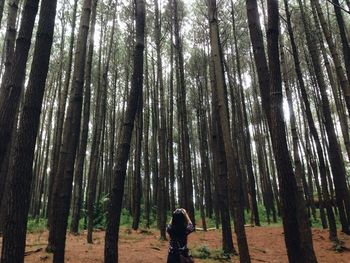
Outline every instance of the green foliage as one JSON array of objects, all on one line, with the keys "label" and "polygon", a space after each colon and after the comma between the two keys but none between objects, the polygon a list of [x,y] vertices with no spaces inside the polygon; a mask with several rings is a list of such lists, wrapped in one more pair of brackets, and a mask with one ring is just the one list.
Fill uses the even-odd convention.
[{"label": "green foliage", "polygon": [[[323,228],[320,215],[320,210],[318,209],[316,209],[316,221],[311,215],[310,222],[312,228],[317,228],[321,229]],[[335,215],[336,219],[336,225],[337,229],[340,229],[341,227],[339,216]],[[326,214],[326,211],[325,212]]]},{"label": "green foliage", "polygon": [[99,201],[94,205],[94,217],[93,222],[94,228],[105,229],[106,225],[107,208],[107,204],[109,200],[108,195],[103,195]]},{"label": "green foliage", "polygon": [[[106,225],[107,211],[108,195],[103,195],[98,202],[94,205],[94,229],[105,229]],[[27,226],[28,232],[41,232],[46,230],[47,223],[47,219],[43,218],[29,218]],[[282,222],[281,218],[277,218],[277,223],[272,222],[268,224],[266,216],[265,208],[262,204],[258,204],[258,209],[262,226],[278,227],[282,226]],[[123,207],[121,215],[120,224],[122,226],[130,227],[132,223],[133,218],[128,209],[124,208]],[[150,229],[157,229],[157,206],[152,206],[150,214]],[[81,218],[79,222],[79,230],[86,229],[86,209],[82,209],[81,214]],[[315,221],[312,217],[310,220],[311,226],[314,228],[322,228],[322,224],[320,219],[319,210],[316,210],[317,215],[317,219]],[[206,217],[207,228],[216,228],[216,222],[215,215],[211,218]],[[146,222],[144,216],[144,207],[142,204],[141,209],[140,227],[141,225],[143,229],[146,229],[145,224]],[[201,227],[201,220],[200,211],[196,210],[195,212],[196,222],[198,227]],[[250,222],[250,210],[249,212],[245,210],[245,215],[246,223],[249,224]],[[172,216],[172,211],[168,211],[167,216],[167,222],[169,222]],[[68,219],[68,227],[71,223],[71,216]],[[337,220],[337,228],[340,228],[339,220]],[[82,207],[86,207],[84,203]],[[272,215],[271,218],[272,221]],[[233,221],[232,224],[233,227]]]},{"label": "green foliage", "polygon": [[230,261],[230,255],[227,254],[222,251],[223,250],[217,249],[211,249],[206,245],[201,245],[203,246],[195,247],[192,249],[191,250],[191,255],[195,258],[210,260],[205,262],[220,261]]},{"label": "green foliage", "polygon": [[47,224],[47,219],[41,218],[28,218],[27,227],[27,231],[31,233],[36,232],[42,232],[46,230]]},{"label": "green foliage", "polygon": [[131,224],[132,220],[132,218],[129,212],[125,207],[124,209],[123,207],[120,221],[120,225],[123,226],[127,225],[128,227]]},{"label": "green foliage", "polygon": [[[207,217],[205,218],[207,226],[207,228],[215,228],[216,226],[215,216],[214,216],[211,218]],[[195,214],[197,225],[200,221],[201,224],[201,217],[200,212],[201,211],[197,210],[196,209]]]},{"label": "green foliage", "polygon": [[[151,207],[150,218],[150,227],[153,228],[157,228],[157,213],[158,211],[157,206],[153,206]],[[168,214],[167,216],[172,216]]]},{"label": "green foliage", "polygon": [[338,243],[334,245],[334,250],[339,253],[343,252],[344,248],[343,247],[340,243]]},{"label": "green foliage", "polygon": [[209,248],[205,245],[201,246],[194,250],[194,252],[192,253],[194,257],[198,258],[203,259],[209,258],[211,253]]},{"label": "green foliage", "polygon": [[[101,198],[94,204],[94,206],[93,225],[94,229],[104,229],[106,228],[107,218],[107,205],[109,200],[108,195],[109,194],[102,194]],[[83,202],[82,207],[83,207],[81,211],[81,218],[79,222],[79,229],[86,229],[86,221],[87,215],[86,204],[84,203]]]},{"label": "green foliage", "polygon": [[[282,223],[281,218],[277,216],[277,221],[275,224],[273,221],[272,213],[271,211],[270,218],[270,223],[268,223],[266,212],[266,210],[263,204],[259,203],[258,206],[258,211],[261,225],[264,226],[275,226],[277,227],[282,225]],[[247,222],[250,220],[251,211],[249,212],[245,211]],[[276,209],[277,210],[277,206]],[[277,213],[277,211],[275,212]]]}]

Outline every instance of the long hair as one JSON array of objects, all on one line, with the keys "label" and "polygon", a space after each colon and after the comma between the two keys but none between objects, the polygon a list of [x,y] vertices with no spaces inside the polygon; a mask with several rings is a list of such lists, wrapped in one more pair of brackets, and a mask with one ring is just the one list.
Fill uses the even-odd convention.
[{"label": "long hair", "polygon": [[172,217],[172,224],[171,222],[172,230],[172,234],[176,236],[180,236],[185,234],[186,229],[187,225],[187,221],[185,216],[181,209],[176,209],[173,214]]}]

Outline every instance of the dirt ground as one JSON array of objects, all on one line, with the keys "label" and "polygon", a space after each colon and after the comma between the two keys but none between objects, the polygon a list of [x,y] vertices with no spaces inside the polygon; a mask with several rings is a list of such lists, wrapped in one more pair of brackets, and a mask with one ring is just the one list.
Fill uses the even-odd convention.
[{"label": "dirt ground", "polygon": [[[158,232],[154,230],[150,231],[140,231],[136,232],[126,229],[122,229],[120,234],[119,253],[120,263],[147,263],[166,262],[167,250],[167,241],[159,241]],[[278,263],[287,262],[286,250],[284,245],[283,232],[282,228],[278,227],[247,227],[246,229],[252,262],[273,262]],[[68,234],[66,246],[66,262],[80,263],[103,262],[104,236],[104,232],[99,231],[94,233],[94,244],[87,244],[86,237],[84,233],[78,236]],[[350,237],[340,233],[339,235],[341,240],[346,249],[341,253],[336,252],[332,247],[332,243],[327,238],[328,234],[326,230],[314,229],[313,234],[314,245],[319,263],[350,263]],[[45,252],[45,247],[47,243],[48,232],[28,234],[25,262],[32,263],[52,261],[52,255]],[[190,249],[194,247],[206,246],[210,249],[221,249],[221,232],[216,230],[205,232],[199,231],[190,235],[189,240],[189,245]],[[212,259],[195,259],[196,263],[220,262]],[[238,257],[233,257],[230,262],[238,262]]]}]

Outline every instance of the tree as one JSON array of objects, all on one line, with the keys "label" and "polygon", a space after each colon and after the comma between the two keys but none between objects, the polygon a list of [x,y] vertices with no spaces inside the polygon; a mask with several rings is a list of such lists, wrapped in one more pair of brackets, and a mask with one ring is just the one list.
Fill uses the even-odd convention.
[{"label": "tree", "polygon": [[52,154],[51,157],[50,175],[49,182],[49,192],[47,208],[48,212],[48,225],[50,226],[51,219],[50,215],[50,211],[52,203],[53,187],[57,173],[57,167],[58,165],[60,148],[62,143],[62,131],[65,114],[66,105],[68,94],[71,77],[73,56],[73,52],[75,37],[75,33],[77,14],[77,10],[78,0],[74,0],[73,12],[73,16],[71,26],[71,30],[69,46],[68,57],[66,72],[64,79],[65,80],[64,85],[62,90],[60,89],[59,95],[58,108],[56,116],[57,124],[55,131]]},{"label": "tree", "polygon": [[[330,239],[335,239],[337,235],[336,230],[335,220],[332,208],[331,208],[329,192],[328,188],[328,184],[326,176],[326,170],[324,156],[320,140],[315,124],[312,114],[304,80],[303,77],[301,68],[299,55],[292,28],[288,2],[284,0],[284,4],[286,12],[287,26],[291,44],[294,63],[294,65],[297,77],[302,98],[305,109],[306,118],[312,138],[313,138],[316,145],[317,152],[319,163],[319,170],[321,178],[322,184],[322,192],[325,203],[325,206],[330,227]],[[317,178],[317,172],[313,175]],[[307,154],[308,156],[311,154]]]},{"label": "tree", "polygon": [[84,101],[83,118],[80,138],[78,150],[76,163],[74,173],[74,186],[75,184],[74,193],[74,199],[72,215],[71,232],[74,233],[78,233],[78,229],[80,216],[80,212],[82,203],[83,185],[83,170],[86,156],[86,152],[88,140],[88,135],[90,115],[91,91],[91,77],[93,55],[94,45],[95,25],[96,21],[96,12],[97,2],[94,1],[91,15],[90,28],[90,34],[88,42],[88,46],[86,66],[84,94]]},{"label": "tree", "polygon": [[[259,82],[262,98],[262,103],[269,126],[280,186],[281,208],[283,212],[282,216],[285,233],[285,239],[289,260],[292,262],[298,262],[298,260],[303,259],[307,262],[317,262],[313,250],[310,228],[307,224],[305,211],[303,207],[303,199],[297,193],[297,187],[294,173],[288,150],[286,138],[282,108],[282,91],[278,41],[279,31],[279,23],[278,2],[273,0],[268,2],[268,6],[269,14],[267,35],[268,43],[269,66],[268,68],[267,63],[258,13],[257,4],[255,0],[246,0],[248,18],[250,34],[254,52],[254,57],[258,73]],[[303,242],[304,246],[302,248],[299,242]]]},{"label": "tree", "polygon": [[350,233],[349,226],[349,222],[346,215],[350,213],[350,204],[349,193],[346,182],[344,163],[333,124],[328,97],[326,91],[326,83],[322,74],[322,70],[320,60],[319,47],[316,42],[315,35],[313,35],[302,4],[301,0],[299,0],[299,5],[305,30],[307,46],[311,57],[311,60],[318,88],[321,95],[321,105],[324,118],[324,122],[329,142],[328,154],[334,180],[336,195],[336,200],[339,211],[340,220],[342,225],[342,231],[345,233]]},{"label": "tree", "polygon": [[[15,0],[9,4],[8,8],[7,27],[5,41],[5,46],[6,48],[4,56],[6,56],[5,61],[5,71],[2,77],[2,81],[0,89],[1,91],[6,83],[7,79],[8,80],[12,64],[13,58],[14,49],[16,38],[17,29],[16,28],[16,23],[18,10],[18,6],[19,0]],[[4,168],[5,164],[0,161],[0,206],[1,206],[4,193],[5,189],[5,185],[7,176]],[[0,25],[1,23],[1,19],[2,13],[4,6],[4,0],[0,2]],[[10,154],[8,149],[8,153],[2,153],[4,154]],[[2,65],[0,65],[0,69],[2,69]]]},{"label": "tree", "polygon": [[[101,64],[100,66],[101,61],[102,45],[100,45],[99,66],[97,81],[96,98],[96,105],[94,115],[94,123],[92,135],[91,152],[91,156],[89,166],[88,180],[87,191],[87,219],[88,223],[87,242],[92,244],[92,237],[94,214],[94,206],[96,193],[98,172],[99,170],[99,166],[101,146],[101,140],[103,125],[103,112],[104,92],[102,85],[100,80],[101,74],[100,70]],[[96,23],[96,10],[98,1],[93,1],[93,8],[92,17]],[[99,42],[102,43],[102,35]]]},{"label": "tree", "polygon": [[[300,255],[305,262],[317,262],[313,247],[311,231],[307,216],[304,198],[303,200],[302,191],[298,190],[300,186],[297,181],[294,174],[287,145],[282,107],[282,88],[281,73],[279,55],[279,21],[278,0],[270,0],[267,2],[268,10],[268,29],[267,33],[268,43],[268,50],[270,77],[270,85],[271,109],[270,113],[271,123],[271,132],[274,151],[279,176],[280,190],[280,194],[284,202],[284,210],[286,215],[285,220],[286,220],[285,231],[291,231],[291,229],[287,229],[287,225],[292,225],[297,228],[293,230],[299,231],[298,235],[291,232],[286,236],[287,250],[292,248],[288,246],[288,242],[297,242],[298,237],[301,243],[299,248],[301,255],[288,253],[289,259],[296,262],[300,260]],[[295,222],[292,217],[287,215],[287,210],[294,210],[297,221]],[[294,195],[294,203],[291,203],[291,196]]]},{"label": "tree", "polygon": [[350,85],[348,80],[346,77],[339,54],[338,53],[335,45],[333,41],[331,32],[329,30],[319,2],[318,0],[311,0],[312,4],[315,8],[325,37],[329,47],[333,61],[335,65],[335,69],[340,85],[342,89],[344,98],[347,106],[348,112],[350,112]]},{"label": "tree", "polygon": [[123,121],[123,125],[117,150],[115,174],[108,210],[107,223],[107,227],[105,237],[105,244],[104,259],[106,263],[113,263],[118,262],[118,246],[119,228],[122,205],[127,164],[130,152],[130,145],[134,124],[136,114],[138,107],[139,98],[142,94],[143,76],[143,62],[144,40],[145,18],[145,2],[142,0],[137,0],[135,5],[136,23],[136,40],[134,54],[134,65],[131,88]]},{"label": "tree", "polygon": [[168,113],[169,111],[168,120],[168,126],[167,124],[168,132],[168,147],[167,145],[168,151],[169,171],[170,183],[170,207],[173,212],[176,206],[175,195],[175,176],[174,153],[174,144],[173,146],[174,138],[173,132],[174,114],[174,44],[173,40],[174,36],[174,27],[173,10],[172,5],[173,1],[169,0],[168,4],[171,10],[170,17],[171,21],[170,22],[170,69],[169,89],[168,93],[169,99]]},{"label": "tree", "polygon": [[0,0],[0,27],[1,25],[2,18],[3,16],[3,12],[4,8],[5,0]]},{"label": "tree", "polygon": [[87,39],[89,27],[91,8],[91,0],[84,0],[82,8],[83,10],[80,20],[80,26],[77,41],[77,50],[74,63],[74,68],[69,102],[67,112],[67,116],[64,124],[62,145],[60,150],[58,167],[53,188],[53,193],[52,206],[50,211],[52,223],[50,225],[48,251],[53,251],[54,255],[53,262],[64,262],[65,239],[71,198],[74,165],[77,147],[79,139],[82,107],[82,100],[84,81],[86,54]]},{"label": "tree", "polygon": [[15,142],[15,150],[13,160],[11,160],[10,179],[9,201],[4,230],[4,234],[2,250],[2,262],[23,262],[24,258],[27,223],[32,175],[32,169],[36,138],[38,133],[42,103],[45,89],[45,84],[49,66],[49,62],[52,44],[57,1],[53,0],[43,0],[40,9],[40,15],[33,59],[29,81],[23,106],[23,110],[20,118],[17,138]]},{"label": "tree", "polygon": [[[348,81],[350,81],[350,48],[346,32],[344,20],[342,13],[341,6],[339,2],[339,0],[332,0],[333,6],[334,4],[334,9],[341,39],[342,46],[344,59],[347,76]],[[350,3],[348,0],[347,3],[350,9]]]},{"label": "tree", "polygon": [[[18,0],[13,0],[13,1],[9,3],[8,7],[7,26],[5,40],[5,70],[4,74],[2,78],[3,79],[1,84],[3,89],[4,86],[8,80],[12,66],[15,43],[17,31],[16,24],[18,12],[18,6],[20,1]],[[3,11],[4,3],[6,1],[3,0],[1,4],[0,5]],[[0,18],[0,22],[1,24],[1,20]],[[2,64],[1,67],[2,69]]]},{"label": "tree", "polygon": [[149,100],[150,96],[149,91],[149,77],[148,64],[147,53],[148,55],[147,48],[147,41],[145,44],[145,76],[144,74],[145,82],[145,94],[143,103],[144,107],[144,151],[143,155],[144,159],[144,198],[145,215],[144,216],[146,223],[146,227],[149,229],[150,225],[151,195],[151,185],[150,170],[149,147],[149,138],[150,116],[150,104]]},{"label": "tree", "polygon": [[141,169],[142,146],[143,128],[143,93],[139,96],[138,107],[137,112],[135,118],[135,157],[134,179],[133,198],[133,222],[132,226],[134,230],[138,230],[139,226],[141,214],[141,204],[142,192]]},{"label": "tree", "polygon": [[[2,84],[2,88],[0,90],[0,168],[3,164],[5,159],[9,144],[12,138],[16,116],[18,109],[24,80],[25,76],[26,64],[28,57],[35,19],[38,9],[39,0],[27,0],[23,10],[20,28],[16,42],[16,47],[13,56],[13,60],[14,62],[10,70],[9,78]],[[7,178],[2,178],[1,182],[6,182]]]},{"label": "tree", "polygon": [[221,44],[219,34],[217,15],[217,9],[216,0],[210,0],[208,3],[208,7],[210,31],[210,35],[211,53],[216,83],[215,83],[213,88],[215,88],[217,93],[219,109],[219,124],[222,130],[225,151],[227,159],[228,177],[228,188],[230,200],[234,213],[235,230],[237,234],[237,236],[240,258],[240,262],[250,262],[250,258],[246,236],[244,226],[243,211],[241,205],[239,186],[241,185],[239,172],[239,168],[236,167],[237,151],[233,148],[234,146],[231,139],[230,127],[228,115],[228,109],[226,96],[227,90],[226,92],[222,55]]},{"label": "tree", "polygon": [[211,146],[213,157],[213,169],[216,193],[217,197],[217,205],[220,212],[220,216],[222,228],[222,239],[223,251],[226,253],[230,253],[237,254],[233,244],[231,225],[229,209],[228,210],[230,199],[229,201],[228,188],[227,167],[227,163],[221,127],[219,124],[219,114],[217,92],[215,88],[216,81],[214,72],[212,58],[211,59],[211,64],[210,69],[212,93],[212,131]]},{"label": "tree", "polygon": [[168,164],[167,145],[166,130],[167,132],[166,121],[164,90],[163,76],[162,69],[161,46],[161,24],[159,14],[158,0],[154,0],[155,10],[155,37],[157,57],[157,81],[159,89],[160,113],[160,122],[158,134],[159,154],[160,160],[158,182],[157,206],[158,208],[158,223],[160,230],[161,238],[166,240],[166,208],[167,210],[166,201],[166,180],[168,173]]},{"label": "tree", "polygon": [[237,37],[235,16],[234,9],[233,1],[231,0],[231,13],[233,28],[233,33],[235,50],[237,73],[239,81],[240,99],[240,108],[243,115],[243,120],[244,124],[242,128],[244,127],[244,133],[243,131],[244,140],[243,144],[244,148],[244,157],[246,164],[246,168],[248,176],[249,191],[252,205],[252,210],[254,217],[254,221],[256,226],[260,226],[260,222],[257,203],[256,197],[255,180],[253,170],[253,166],[251,156],[251,143],[246,106],[245,99],[242,82],[241,63],[238,48],[238,42]]},{"label": "tree", "polygon": [[183,187],[184,195],[184,207],[189,213],[192,222],[195,224],[195,220],[193,198],[192,170],[191,165],[191,160],[189,143],[188,122],[186,104],[186,88],[184,66],[184,60],[182,46],[182,41],[180,37],[180,29],[178,9],[179,0],[173,0],[174,24],[175,47],[176,57],[178,69],[177,79],[178,85],[178,109],[180,129],[181,143],[181,158],[183,170],[184,184],[184,189]]}]

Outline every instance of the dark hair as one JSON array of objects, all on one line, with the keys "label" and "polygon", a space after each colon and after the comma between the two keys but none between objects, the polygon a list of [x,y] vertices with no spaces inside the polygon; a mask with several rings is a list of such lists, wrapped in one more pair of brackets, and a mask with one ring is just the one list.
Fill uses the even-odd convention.
[{"label": "dark hair", "polygon": [[173,234],[177,236],[184,235],[186,230],[187,225],[187,221],[185,216],[182,210],[180,209],[176,209],[173,213],[172,217],[172,221],[171,225]]}]

